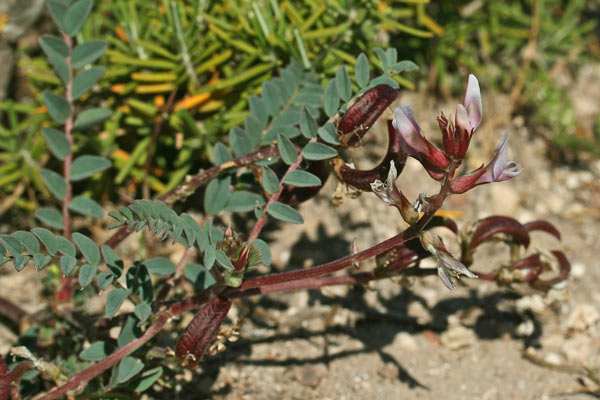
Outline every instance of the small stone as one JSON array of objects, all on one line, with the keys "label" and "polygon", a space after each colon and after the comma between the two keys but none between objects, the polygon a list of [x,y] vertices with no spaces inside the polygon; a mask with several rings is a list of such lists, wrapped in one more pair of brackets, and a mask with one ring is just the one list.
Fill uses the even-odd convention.
[{"label": "small stone", "polygon": [[570,276],[577,279],[582,277],[585,275],[586,269],[585,265],[583,263],[579,262],[573,262],[571,266],[571,269]]},{"label": "small stone", "polygon": [[445,332],[440,335],[440,340],[442,345],[447,348],[451,350],[456,350],[465,347],[469,347],[475,342],[476,338],[475,334],[472,330],[465,327],[459,325],[451,327]]},{"label": "small stone", "polygon": [[541,314],[545,311],[546,307],[544,300],[542,296],[538,294],[534,294],[534,295],[522,297],[521,299],[517,300],[515,304],[517,312],[521,314],[526,313],[524,312],[530,311],[534,314]]},{"label": "small stone", "polygon": [[484,400],[494,400],[499,398],[498,393],[499,395],[498,389],[494,387],[487,390],[487,391],[482,394],[481,399]]},{"label": "small stone", "polygon": [[554,352],[550,352],[544,357],[544,361],[549,364],[556,365],[560,365],[562,361],[560,355]]},{"label": "small stone", "polygon": [[596,324],[600,319],[600,314],[597,309],[593,306],[589,304],[582,304],[575,308],[568,318],[566,324],[569,329],[581,331],[586,329],[591,326]]},{"label": "small stone", "polygon": [[532,335],[535,329],[535,326],[532,320],[526,320],[517,326],[516,331],[517,335],[522,336],[528,336]]},{"label": "small stone", "polygon": [[300,368],[295,371],[295,377],[300,384],[314,388],[318,386],[322,378],[322,374],[315,365],[310,365]]},{"label": "small stone", "polygon": [[378,374],[383,377],[392,380],[397,379],[398,375],[398,367],[393,363],[391,362],[387,362],[383,367],[378,370]]},{"label": "small stone", "polygon": [[410,334],[405,332],[400,332],[402,333],[397,334],[395,339],[394,342],[398,344],[398,346],[402,348],[403,349],[413,351],[411,350],[416,350],[418,346],[417,345],[415,338]]},{"label": "small stone", "polygon": [[417,323],[420,325],[425,325],[431,322],[431,316],[429,310],[420,303],[415,301],[416,302],[411,302],[408,306],[407,310],[407,314],[411,317],[415,318]]},{"label": "small stone", "polygon": [[434,346],[439,346],[440,344],[440,340],[437,334],[431,330],[427,329],[428,330],[424,330],[422,334],[424,339],[431,345]]},{"label": "small stone", "polygon": [[572,363],[577,363],[586,364],[591,350],[591,340],[587,335],[579,334],[565,341],[563,346],[562,346],[561,350],[567,360]]}]

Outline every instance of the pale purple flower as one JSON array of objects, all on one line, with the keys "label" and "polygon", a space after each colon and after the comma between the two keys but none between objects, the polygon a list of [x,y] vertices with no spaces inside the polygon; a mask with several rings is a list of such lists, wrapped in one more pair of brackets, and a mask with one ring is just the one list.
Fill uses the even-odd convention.
[{"label": "pale purple flower", "polygon": [[484,167],[486,172],[480,176],[476,183],[478,185],[493,182],[499,182],[511,179],[521,174],[524,169],[519,167],[514,161],[507,161],[507,156],[509,136],[509,132],[506,132],[498,146],[494,149],[495,155],[494,157],[488,165]]},{"label": "pale purple flower", "polygon": [[[477,129],[481,122],[482,118],[482,102],[480,90],[478,81],[476,77],[472,74],[470,74],[469,77],[465,98],[463,103],[467,113],[469,120],[472,131],[473,130]],[[457,117],[458,115],[458,109],[457,111]]]},{"label": "pale purple flower", "polygon": [[410,105],[406,104],[395,109],[394,113],[395,117],[393,121],[393,125],[400,135],[400,146],[405,153],[421,162],[430,175],[435,179],[441,179],[444,175],[443,169],[448,166],[449,160],[445,153],[432,144],[421,134],[421,130],[415,119],[413,110]]}]

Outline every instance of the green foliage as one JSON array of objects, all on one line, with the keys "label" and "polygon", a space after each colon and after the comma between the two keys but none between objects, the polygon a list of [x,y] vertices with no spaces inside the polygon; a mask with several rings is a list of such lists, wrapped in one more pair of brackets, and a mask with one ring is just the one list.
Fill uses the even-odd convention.
[{"label": "green foliage", "polygon": [[[468,73],[474,73],[499,93],[510,93],[519,79],[524,79],[523,88],[518,99],[519,107],[539,133],[545,134],[552,144],[568,152],[587,152],[598,154],[598,146],[589,146],[591,138],[580,138],[575,133],[574,109],[566,94],[567,89],[557,82],[557,76],[561,70],[576,77],[578,68],[585,62],[598,62],[597,39],[598,19],[593,17],[596,5],[588,0],[514,1],[472,3],[474,7],[463,7],[464,3],[457,1],[443,1],[436,8],[430,7],[430,15],[445,28],[443,35],[433,41],[413,39],[404,42],[405,46],[397,46],[404,56],[414,58],[419,65],[426,66],[430,82],[436,83],[440,91],[447,96],[453,91],[458,92],[463,77]],[[531,57],[531,64],[523,62],[526,57]],[[536,45],[528,51],[530,40]],[[398,39],[392,38],[389,43],[395,44]]]}]

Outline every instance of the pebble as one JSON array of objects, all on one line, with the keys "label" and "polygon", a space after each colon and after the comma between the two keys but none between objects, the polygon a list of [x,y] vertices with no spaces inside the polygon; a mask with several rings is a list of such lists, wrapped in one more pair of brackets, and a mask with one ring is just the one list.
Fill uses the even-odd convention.
[{"label": "pebble", "polygon": [[573,262],[571,266],[571,269],[570,276],[577,279],[582,277],[585,275],[586,269],[585,265],[583,263],[579,262]]},{"label": "pebble", "polygon": [[566,323],[567,328],[573,330],[581,331],[586,329],[591,326],[596,324],[600,319],[600,314],[597,309],[593,306],[589,304],[581,304],[574,309],[569,316]]},{"label": "pebble", "polygon": [[472,345],[476,340],[476,335],[472,330],[459,325],[451,327],[440,335],[440,340],[442,345],[447,348],[451,350],[456,350],[464,347],[468,347]]},{"label": "pebble", "polygon": [[532,335],[535,329],[535,326],[532,320],[526,320],[517,326],[516,331],[517,335],[522,336],[528,336]]},{"label": "pebble", "polygon": [[591,348],[591,340],[587,335],[580,334],[566,340],[562,346],[561,351],[564,355],[567,360],[571,363],[577,363],[586,364],[590,354]]},{"label": "pebble", "polygon": [[542,314],[546,307],[544,300],[542,296],[538,294],[527,296],[521,298],[517,300],[515,304],[517,312],[521,313],[525,313],[526,311],[530,311],[535,314]]},{"label": "pebble", "polygon": [[417,349],[417,343],[414,337],[410,334],[406,332],[402,332],[398,334],[397,334],[395,338],[394,342],[403,349],[412,351]]},{"label": "pebble", "polygon": [[548,364],[557,365],[561,364],[562,361],[560,355],[554,352],[550,352],[544,357],[544,361],[548,363]]}]

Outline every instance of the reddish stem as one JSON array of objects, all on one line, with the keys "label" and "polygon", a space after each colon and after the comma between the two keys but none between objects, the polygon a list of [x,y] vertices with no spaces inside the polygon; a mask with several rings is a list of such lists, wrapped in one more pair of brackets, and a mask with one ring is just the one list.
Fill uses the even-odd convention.
[{"label": "reddish stem", "polygon": [[160,331],[167,322],[169,318],[168,313],[161,313],[153,324],[146,330],[142,336],[130,342],[101,361],[79,373],[70,377],[66,383],[45,394],[44,396],[37,398],[37,400],[49,400],[59,398],[69,391],[84,387],[89,381],[110,368],[126,356],[146,343]]},{"label": "reddish stem", "polygon": [[[64,130],[65,136],[69,143],[69,151],[63,163],[63,175],[66,185],[66,192],[62,204],[63,226],[64,226],[63,235],[65,238],[70,239],[71,235],[71,220],[68,208],[72,195],[72,186],[70,182],[70,172],[73,156],[73,150],[74,140],[72,134],[73,118],[74,114],[72,93],[71,92],[73,80],[73,70],[71,60],[71,55],[66,57],[65,61],[68,68],[69,78],[66,87],[66,99],[70,107],[71,112],[64,124]],[[63,38],[69,50],[69,54],[71,53],[72,47],[72,39],[68,34],[63,33]]]},{"label": "reddish stem", "polygon": [[[281,179],[279,186],[278,191],[271,196],[268,201],[264,208],[264,214],[261,218],[257,220],[248,238],[248,241],[252,241],[258,237],[267,220],[268,214],[267,212],[271,204],[272,204],[278,200],[285,187],[284,181],[286,176],[291,172],[298,168],[303,159],[303,153],[299,152],[297,159],[293,164],[291,164]],[[317,137],[309,139],[309,143],[313,143],[317,141]]]}]

